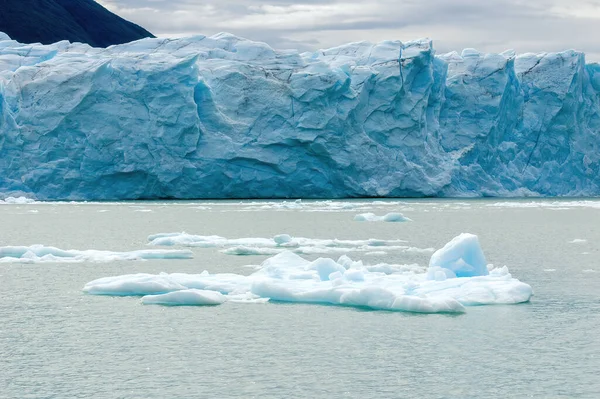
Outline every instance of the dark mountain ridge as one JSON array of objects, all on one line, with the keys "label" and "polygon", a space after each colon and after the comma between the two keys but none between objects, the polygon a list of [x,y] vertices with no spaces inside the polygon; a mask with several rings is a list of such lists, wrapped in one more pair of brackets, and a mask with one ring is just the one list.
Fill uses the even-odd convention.
[{"label": "dark mountain ridge", "polygon": [[63,40],[86,43],[94,47],[106,47],[111,45],[125,43],[147,37],[155,37],[143,28],[112,13],[93,0],[0,0],[0,31],[6,33],[13,39],[23,43],[32,43],[37,42],[48,44]]}]

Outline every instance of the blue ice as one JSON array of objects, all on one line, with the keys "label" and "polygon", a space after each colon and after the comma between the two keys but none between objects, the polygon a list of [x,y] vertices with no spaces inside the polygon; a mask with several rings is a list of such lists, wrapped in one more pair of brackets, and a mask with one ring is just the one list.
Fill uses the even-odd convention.
[{"label": "blue ice", "polygon": [[108,200],[166,198],[314,198],[432,196],[600,196],[600,64],[587,64],[583,53],[571,50],[555,53],[523,54],[485,54],[472,49],[437,55],[430,40],[362,42],[306,53],[273,49],[267,45],[223,33],[211,37],[199,36],[178,39],[152,38],[99,50],[80,43],[22,44],[0,34],[0,196],[26,196],[43,200]]}]

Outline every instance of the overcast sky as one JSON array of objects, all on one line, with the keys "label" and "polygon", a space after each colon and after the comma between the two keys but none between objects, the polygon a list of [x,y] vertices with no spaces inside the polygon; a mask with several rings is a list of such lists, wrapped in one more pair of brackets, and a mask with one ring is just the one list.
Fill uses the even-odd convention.
[{"label": "overcast sky", "polygon": [[159,37],[178,37],[197,34],[211,35],[220,32],[230,32],[253,40],[264,41],[276,48],[295,48],[301,50],[314,50],[359,40],[378,41],[390,39],[406,41],[426,37],[431,38],[438,53],[472,47],[481,51],[496,52],[513,49],[520,53],[527,52],[556,51],[573,48],[586,52],[588,61],[600,61],[600,0],[336,0],[305,0],[300,2],[282,0],[96,0],[110,10],[129,20],[139,24]]}]

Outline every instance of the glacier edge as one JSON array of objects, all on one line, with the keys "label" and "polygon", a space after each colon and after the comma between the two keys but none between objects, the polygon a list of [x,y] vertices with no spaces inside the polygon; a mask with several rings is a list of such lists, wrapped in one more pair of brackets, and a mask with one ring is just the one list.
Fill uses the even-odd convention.
[{"label": "glacier edge", "polygon": [[275,50],[267,45],[226,34],[175,39],[147,39],[102,49],[62,41],[51,45],[22,44],[0,33],[0,196],[25,195],[43,200],[105,200],[171,198],[284,198],[526,196],[600,196],[599,162],[600,102],[600,64],[586,64],[584,54],[572,50],[556,53],[526,54],[485,54],[472,49],[437,56],[430,39],[407,42],[354,43],[311,53]]}]

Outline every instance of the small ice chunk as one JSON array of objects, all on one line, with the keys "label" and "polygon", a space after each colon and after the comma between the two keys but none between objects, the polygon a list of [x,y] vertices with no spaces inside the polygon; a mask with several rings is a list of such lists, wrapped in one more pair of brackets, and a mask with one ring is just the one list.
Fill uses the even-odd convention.
[{"label": "small ice chunk", "polygon": [[404,216],[403,214],[399,213],[389,213],[383,216],[383,221],[386,222],[404,222],[411,221],[411,219]]},{"label": "small ice chunk", "polygon": [[585,239],[574,239],[571,241],[569,241],[569,243],[574,244],[580,244],[587,243],[587,240]]},{"label": "small ice chunk", "polygon": [[471,234],[463,233],[452,240],[441,249],[435,252],[430,259],[429,268],[431,269],[437,267],[450,270],[458,277],[462,277],[485,276],[489,274],[485,257],[479,243],[478,236]]},{"label": "small ice chunk", "polygon": [[280,234],[278,235],[277,235],[273,238],[274,242],[278,245],[280,245],[288,243],[292,241],[292,237],[290,235],[286,234]]},{"label": "small ice chunk", "polygon": [[354,217],[354,221],[366,222],[364,221],[371,222],[406,222],[412,220],[399,213],[389,213],[383,216],[378,216],[372,213],[366,213],[362,214],[359,214]]},{"label": "small ice chunk", "polygon": [[363,213],[365,214],[361,214],[355,215],[354,220],[357,221],[363,222],[366,221],[378,221],[378,219],[379,217],[373,213]]},{"label": "small ice chunk", "polygon": [[189,289],[185,290],[181,290],[164,294],[152,295],[147,295],[142,298],[142,304],[153,304],[169,306],[209,306],[220,305],[226,301],[226,296],[218,292],[205,290],[193,289]]}]

